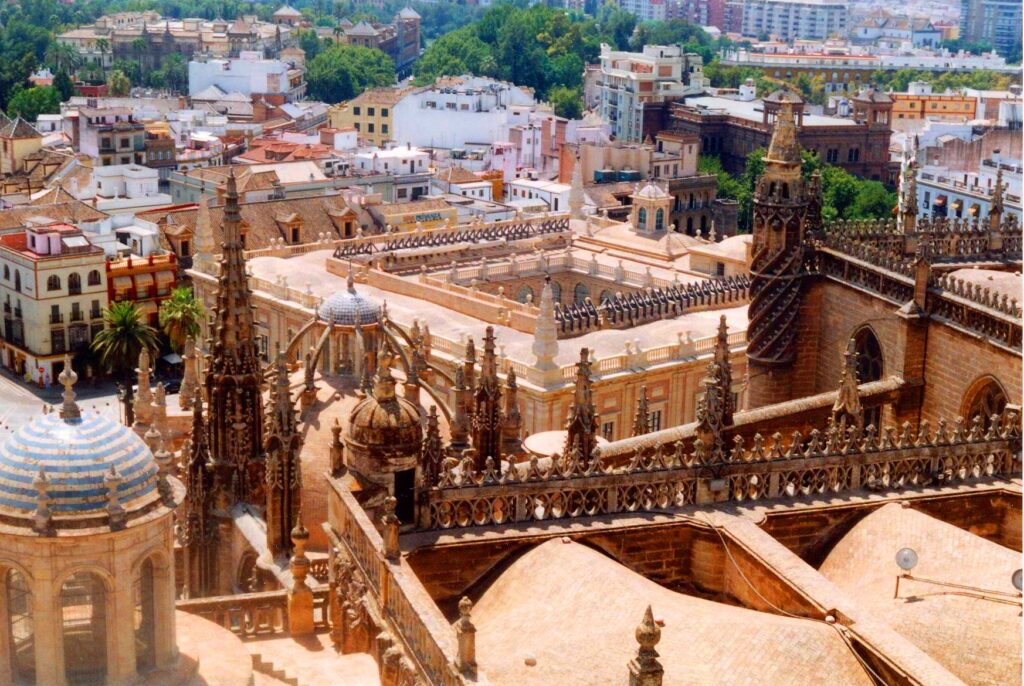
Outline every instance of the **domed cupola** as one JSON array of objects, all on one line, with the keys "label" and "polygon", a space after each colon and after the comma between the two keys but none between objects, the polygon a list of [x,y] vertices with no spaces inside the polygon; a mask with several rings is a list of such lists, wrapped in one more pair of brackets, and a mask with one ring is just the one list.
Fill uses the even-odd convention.
[{"label": "domed cupola", "polygon": [[65,386],[63,405],[59,413],[51,412],[39,416],[20,428],[0,446],[0,521],[36,527],[40,509],[48,510],[54,528],[76,529],[106,524],[112,510],[126,519],[159,505],[161,501],[158,485],[158,466],[149,448],[131,429],[95,411],[81,411],[75,402],[71,386],[78,377],[68,363],[58,380]]},{"label": "domed cupola", "polygon": [[415,468],[422,441],[422,432],[419,409],[414,403],[395,394],[396,383],[389,368],[390,360],[384,359],[379,366],[372,393],[355,407],[350,416],[346,442],[352,468],[371,480],[387,481],[383,475]]},{"label": "domed cupola", "polygon": [[335,293],[328,298],[319,306],[318,313],[321,319],[331,324],[348,327],[360,326],[364,327],[379,324],[382,318],[382,307],[372,299],[356,291],[350,267],[346,290]]}]

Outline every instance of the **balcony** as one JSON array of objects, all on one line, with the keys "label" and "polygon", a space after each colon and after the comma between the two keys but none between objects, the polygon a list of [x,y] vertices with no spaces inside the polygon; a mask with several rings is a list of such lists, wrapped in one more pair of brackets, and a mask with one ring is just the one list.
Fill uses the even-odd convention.
[{"label": "balcony", "polygon": [[64,322],[64,317],[62,313],[51,313],[49,320],[51,324],[60,324]]},{"label": "balcony", "polygon": [[70,322],[79,322],[84,321],[84,313],[79,310],[73,310],[70,315]]},{"label": "balcony", "polygon": [[4,303],[3,308],[3,312],[6,314],[10,314],[12,310],[10,303]]},{"label": "balcony", "polygon": [[22,308],[20,307],[15,307],[14,310],[14,318],[19,320],[23,318],[22,312]]},{"label": "balcony", "polygon": [[99,308],[95,308],[90,311],[90,319],[92,320],[103,319],[103,314]]}]

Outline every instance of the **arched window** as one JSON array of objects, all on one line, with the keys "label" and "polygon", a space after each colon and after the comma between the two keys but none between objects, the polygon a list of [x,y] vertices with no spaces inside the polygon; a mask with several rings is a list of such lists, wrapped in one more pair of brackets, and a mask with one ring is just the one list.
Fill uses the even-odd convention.
[{"label": "arched window", "polygon": [[646,229],[647,213],[646,208],[639,208],[638,213],[638,228],[642,229]]},{"label": "arched window", "polygon": [[76,272],[72,272],[68,277],[68,283],[69,293],[73,294],[81,292],[81,280],[80,275]]},{"label": "arched window", "polygon": [[7,612],[7,626],[10,643],[12,676],[14,684],[35,684],[35,674],[34,632],[32,610],[32,597],[25,577],[16,569],[9,569],[5,576],[5,585]]},{"label": "arched window", "polygon": [[561,302],[561,288],[560,284],[552,280],[551,283],[553,298],[555,302]]},{"label": "arched window", "polygon": [[982,417],[985,427],[989,424],[993,415],[1001,415],[1007,405],[1007,395],[999,382],[989,375],[975,381],[968,390],[964,398],[962,415],[969,425],[977,415]]},{"label": "arched window", "polygon": [[526,303],[534,299],[534,294],[532,289],[527,286],[522,286],[518,291],[516,296],[516,300],[521,303]]},{"label": "arched window", "polygon": [[589,289],[584,283],[580,282],[575,285],[573,292],[573,300],[577,303],[584,303],[590,294]]},{"label": "arched window", "polygon": [[614,295],[611,291],[606,289],[601,291],[599,298],[599,303],[603,303],[613,299]]},{"label": "arched window", "polygon": [[702,215],[700,219],[700,230],[702,235],[707,234],[707,216]]},{"label": "arched window", "polygon": [[88,275],[87,282],[89,286],[96,286],[100,285],[101,281],[101,276],[99,270],[91,270]]},{"label": "arched window", "polygon": [[107,650],[106,589],[102,579],[94,573],[83,571],[74,574],[62,585],[61,596],[63,646],[66,681],[70,684],[105,684],[107,676]]},{"label": "arched window", "polygon": [[662,231],[664,228],[664,210],[660,208],[656,210],[655,217],[655,231]]},{"label": "arched window", "polygon": [[[859,383],[864,383],[881,380],[884,372],[884,362],[881,347],[873,331],[868,327],[863,327],[855,333],[854,338],[857,357],[857,370]],[[879,429],[881,420],[881,406],[864,408],[864,426],[872,425]]]},{"label": "arched window", "polygon": [[687,217],[686,230],[687,235],[693,235],[693,220],[692,215],[691,217]]},{"label": "arched window", "polygon": [[50,275],[47,280],[47,290],[50,291],[60,290],[61,286],[61,281],[59,275]]},{"label": "arched window", "polygon": [[3,279],[5,280],[9,280],[10,278],[10,270],[8,265],[4,265],[3,270]]},{"label": "arched window", "polygon": [[865,327],[855,333],[855,348],[857,355],[857,367],[859,383],[864,383],[881,380],[884,372],[884,364],[881,347],[871,328]]},{"label": "arched window", "polygon": [[15,270],[15,290],[19,292],[21,291],[21,280],[20,271]]},{"label": "arched window", "polygon": [[156,662],[156,646],[155,599],[154,595],[155,573],[152,558],[147,558],[139,567],[133,581],[134,613],[134,620],[136,655],[136,672],[143,672],[153,668]]}]

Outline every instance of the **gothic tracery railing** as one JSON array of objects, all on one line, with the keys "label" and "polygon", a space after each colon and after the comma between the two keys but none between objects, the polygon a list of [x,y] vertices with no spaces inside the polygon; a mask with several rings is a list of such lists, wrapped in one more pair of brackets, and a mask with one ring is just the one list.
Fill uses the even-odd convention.
[{"label": "gothic tracery railing", "polygon": [[636,450],[625,466],[605,466],[598,450],[590,461],[555,457],[543,466],[536,458],[513,469],[500,469],[489,459],[482,470],[475,470],[471,459],[446,458],[437,486],[420,492],[427,505],[421,529],[442,529],[558,519],[681,507],[701,502],[701,492],[726,492],[727,499],[735,502],[840,493],[860,488],[884,490],[1019,474],[1021,466],[1019,417],[1011,411],[992,417],[988,430],[979,416],[968,426],[961,418],[951,425],[941,420],[934,433],[926,420],[915,434],[909,424],[877,432],[875,428],[813,431],[805,437],[797,432],[787,439],[777,433],[767,438],[757,434],[748,445],[737,435],[730,449],[712,450],[698,439]]}]

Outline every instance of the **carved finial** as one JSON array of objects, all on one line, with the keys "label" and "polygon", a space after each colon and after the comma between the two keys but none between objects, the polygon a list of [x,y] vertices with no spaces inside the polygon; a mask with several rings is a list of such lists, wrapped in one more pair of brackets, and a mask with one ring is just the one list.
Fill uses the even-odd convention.
[{"label": "carved finial", "polygon": [[463,674],[471,676],[476,673],[477,666],[475,658],[475,637],[476,629],[471,620],[472,601],[464,595],[460,600],[458,605],[459,613],[459,618],[456,622],[456,629],[458,644],[458,668]]},{"label": "carved finial", "polygon": [[851,338],[848,343],[847,349],[844,355],[845,362],[836,399],[832,409],[832,421],[837,426],[843,425],[855,426],[859,429],[863,428],[864,415],[859,396],[856,343],[855,339]]},{"label": "carved finial", "polygon": [[75,394],[72,388],[77,381],[78,377],[72,367],[70,355],[65,354],[64,368],[58,377],[58,381],[64,387],[61,417],[67,421],[80,419],[81,415],[80,410],[75,401]]},{"label": "carved finial", "polygon": [[630,679],[630,686],[661,686],[663,680],[664,670],[658,659],[658,654],[655,648],[661,637],[661,629],[655,621],[651,606],[649,605],[640,624],[637,628],[635,634],[639,647],[636,658],[629,663]]},{"label": "carved finial", "polygon": [[650,423],[648,393],[646,386],[642,386],[638,397],[632,435],[637,436],[644,435],[650,431]]},{"label": "carved finial", "polygon": [[125,512],[123,507],[120,502],[118,490],[123,480],[112,463],[110,468],[104,479],[104,485],[107,490],[107,505],[106,509],[108,514],[109,524],[112,529],[120,528],[124,525],[125,517]]}]

